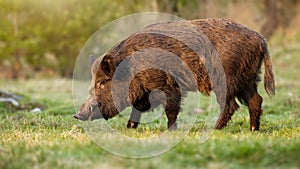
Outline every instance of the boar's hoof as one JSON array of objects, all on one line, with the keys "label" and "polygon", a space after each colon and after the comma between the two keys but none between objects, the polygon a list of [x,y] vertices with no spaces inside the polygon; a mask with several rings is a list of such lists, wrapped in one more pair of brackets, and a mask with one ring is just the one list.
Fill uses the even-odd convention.
[{"label": "boar's hoof", "polygon": [[135,121],[128,120],[127,128],[135,128],[133,129],[137,128],[137,127],[139,123],[137,122],[133,122]]},{"label": "boar's hoof", "polygon": [[259,129],[259,127],[255,126],[251,126],[250,130],[253,131],[258,131]]}]

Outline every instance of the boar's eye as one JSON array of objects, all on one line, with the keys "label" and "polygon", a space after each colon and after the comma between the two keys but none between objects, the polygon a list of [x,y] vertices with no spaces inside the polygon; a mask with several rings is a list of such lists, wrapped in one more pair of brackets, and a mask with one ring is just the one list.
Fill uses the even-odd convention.
[{"label": "boar's eye", "polygon": [[105,87],[105,81],[100,81],[102,82],[97,82],[96,84],[96,88],[104,89]]}]

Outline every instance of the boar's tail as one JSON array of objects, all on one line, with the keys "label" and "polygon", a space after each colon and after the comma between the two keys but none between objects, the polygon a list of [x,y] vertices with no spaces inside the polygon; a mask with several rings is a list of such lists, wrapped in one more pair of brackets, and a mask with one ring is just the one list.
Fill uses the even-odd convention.
[{"label": "boar's tail", "polygon": [[264,77],[264,87],[269,96],[274,95],[275,95],[275,78],[274,76],[272,64],[269,52],[267,48],[267,44],[265,42],[263,51],[264,59],[265,70]]}]

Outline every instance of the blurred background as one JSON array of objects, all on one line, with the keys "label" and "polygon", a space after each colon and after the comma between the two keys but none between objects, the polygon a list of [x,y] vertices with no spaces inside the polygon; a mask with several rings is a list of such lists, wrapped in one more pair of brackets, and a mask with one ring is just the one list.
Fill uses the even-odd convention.
[{"label": "blurred background", "polygon": [[59,77],[71,78],[76,59],[79,54],[81,49],[90,36],[100,28],[111,21],[123,16],[139,12],[161,12],[173,14],[186,19],[194,19],[215,17],[230,18],[235,20],[263,34],[268,40],[270,46],[283,46],[298,45],[300,41],[300,1],[296,0],[287,0],[283,1],[275,0],[168,0],[149,0],[145,1],[137,0],[89,0],[87,1],[77,0],[0,0],[0,79],[25,79],[36,78]]}]

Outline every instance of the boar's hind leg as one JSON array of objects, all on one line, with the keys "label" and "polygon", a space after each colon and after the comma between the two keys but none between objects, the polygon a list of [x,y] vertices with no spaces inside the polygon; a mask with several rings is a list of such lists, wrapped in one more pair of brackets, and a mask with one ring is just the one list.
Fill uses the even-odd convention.
[{"label": "boar's hind leg", "polygon": [[128,121],[127,128],[137,128],[140,121],[141,116],[141,112],[140,112],[133,107],[132,110],[130,117],[130,119]]},{"label": "boar's hind leg", "polygon": [[230,99],[227,99],[223,109],[221,105],[220,106],[221,113],[216,124],[215,128],[217,129],[221,129],[226,126],[229,121],[230,121],[231,117],[234,113],[239,107],[235,100],[235,97],[234,97]]},{"label": "boar's hind leg", "polygon": [[262,113],[262,111],[261,107],[263,99],[262,98],[258,93],[257,91],[257,87],[258,86],[254,85],[250,87],[245,89],[242,93],[241,91],[241,97],[249,109],[250,119],[250,129],[251,131],[255,130],[259,130],[260,121],[260,117]]}]

